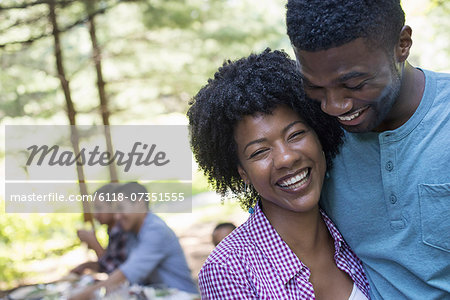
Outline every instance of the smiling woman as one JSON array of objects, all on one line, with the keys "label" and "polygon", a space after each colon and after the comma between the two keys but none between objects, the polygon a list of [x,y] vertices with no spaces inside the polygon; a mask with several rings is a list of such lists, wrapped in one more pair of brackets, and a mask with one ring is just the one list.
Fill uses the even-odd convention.
[{"label": "smiling woman", "polygon": [[196,159],[215,189],[222,195],[231,193],[239,198],[243,207],[249,208],[252,213],[247,221],[224,239],[215,249],[205,263],[199,275],[199,283],[202,299],[283,299],[292,298],[367,299],[369,287],[359,260],[345,242],[333,223],[319,207],[320,194],[326,170],[331,167],[331,160],[338,151],[341,142],[342,132],[337,120],[324,114],[316,102],[306,101],[295,64],[284,52],[267,50],[258,55],[254,54],[234,62],[227,61],[194,98],[188,113],[191,129],[191,144]]},{"label": "smiling woman", "polygon": [[269,114],[257,114],[250,116],[245,116],[237,125],[235,131],[235,139],[238,147],[237,151],[239,160],[238,170],[241,177],[248,185],[252,185],[259,194],[265,214],[277,216],[284,213],[297,212],[305,212],[317,207],[324,176],[326,169],[325,156],[316,134],[294,110],[285,105],[279,105]]}]

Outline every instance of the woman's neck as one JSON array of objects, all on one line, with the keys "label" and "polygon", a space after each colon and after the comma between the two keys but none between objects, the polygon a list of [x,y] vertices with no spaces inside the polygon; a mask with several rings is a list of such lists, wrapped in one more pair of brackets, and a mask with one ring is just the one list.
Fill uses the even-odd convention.
[{"label": "woman's neck", "polygon": [[323,220],[318,205],[312,209],[306,212],[295,212],[283,210],[283,213],[270,210],[263,210],[268,220],[280,236],[301,261],[306,264],[315,257],[324,251],[330,251],[330,246],[334,247],[332,239],[324,221]]}]

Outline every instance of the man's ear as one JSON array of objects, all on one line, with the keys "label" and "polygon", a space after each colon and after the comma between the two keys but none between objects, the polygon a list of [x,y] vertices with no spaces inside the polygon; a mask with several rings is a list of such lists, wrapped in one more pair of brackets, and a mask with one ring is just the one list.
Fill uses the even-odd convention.
[{"label": "man's ear", "polygon": [[236,167],[238,168],[238,172],[243,181],[248,185],[249,183],[250,185],[250,182],[248,178],[248,175],[247,175],[245,170],[242,168],[240,164]]},{"label": "man's ear", "polygon": [[399,39],[395,47],[395,55],[398,63],[400,63],[404,62],[408,58],[412,44],[412,30],[410,26],[406,25],[402,28],[402,29],[400,33]]}]

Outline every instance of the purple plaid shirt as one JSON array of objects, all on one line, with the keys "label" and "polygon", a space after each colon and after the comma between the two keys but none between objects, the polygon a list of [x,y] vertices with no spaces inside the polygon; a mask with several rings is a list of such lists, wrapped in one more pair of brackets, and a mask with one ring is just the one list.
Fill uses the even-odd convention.
[{"label": "purple plaid shirt", "polygon": [[115,224],[112,228],[108,233],[109,237],[108,245],[106,250],[104,254],[98,259],[99,269],[100,272],[111,273],[121,265],[127,258],[127,242],[129,234],[122,229],[119,224]]},{"label": "purple plaid shirt", "polygon": [[[255,210],[246,222],[236,229],[218,245],[205,262],[199,274],[199,283],[202,299],[222,299],[226,300],[239,299],[315,299],[313,287],[309,281],[310,271],[290,249],[271,225],[257,204]],[[359,259],[348,246],[328,216],[321,210],[322,217],[335,242],[335,262],[338,267],[349,275],[360,290],[369,298],[369,286]]]}]

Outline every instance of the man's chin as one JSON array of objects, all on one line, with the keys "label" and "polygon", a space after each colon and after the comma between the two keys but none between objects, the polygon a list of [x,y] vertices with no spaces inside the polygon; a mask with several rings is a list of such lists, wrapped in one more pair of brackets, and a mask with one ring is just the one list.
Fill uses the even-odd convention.
[{"label": "man's chin", "polygon": [[352,133],[363,133],[371,131],[372,130],[367,127],[364,127],[360,125],[351,126],[341,125],[342,128],[346,131]]}]

